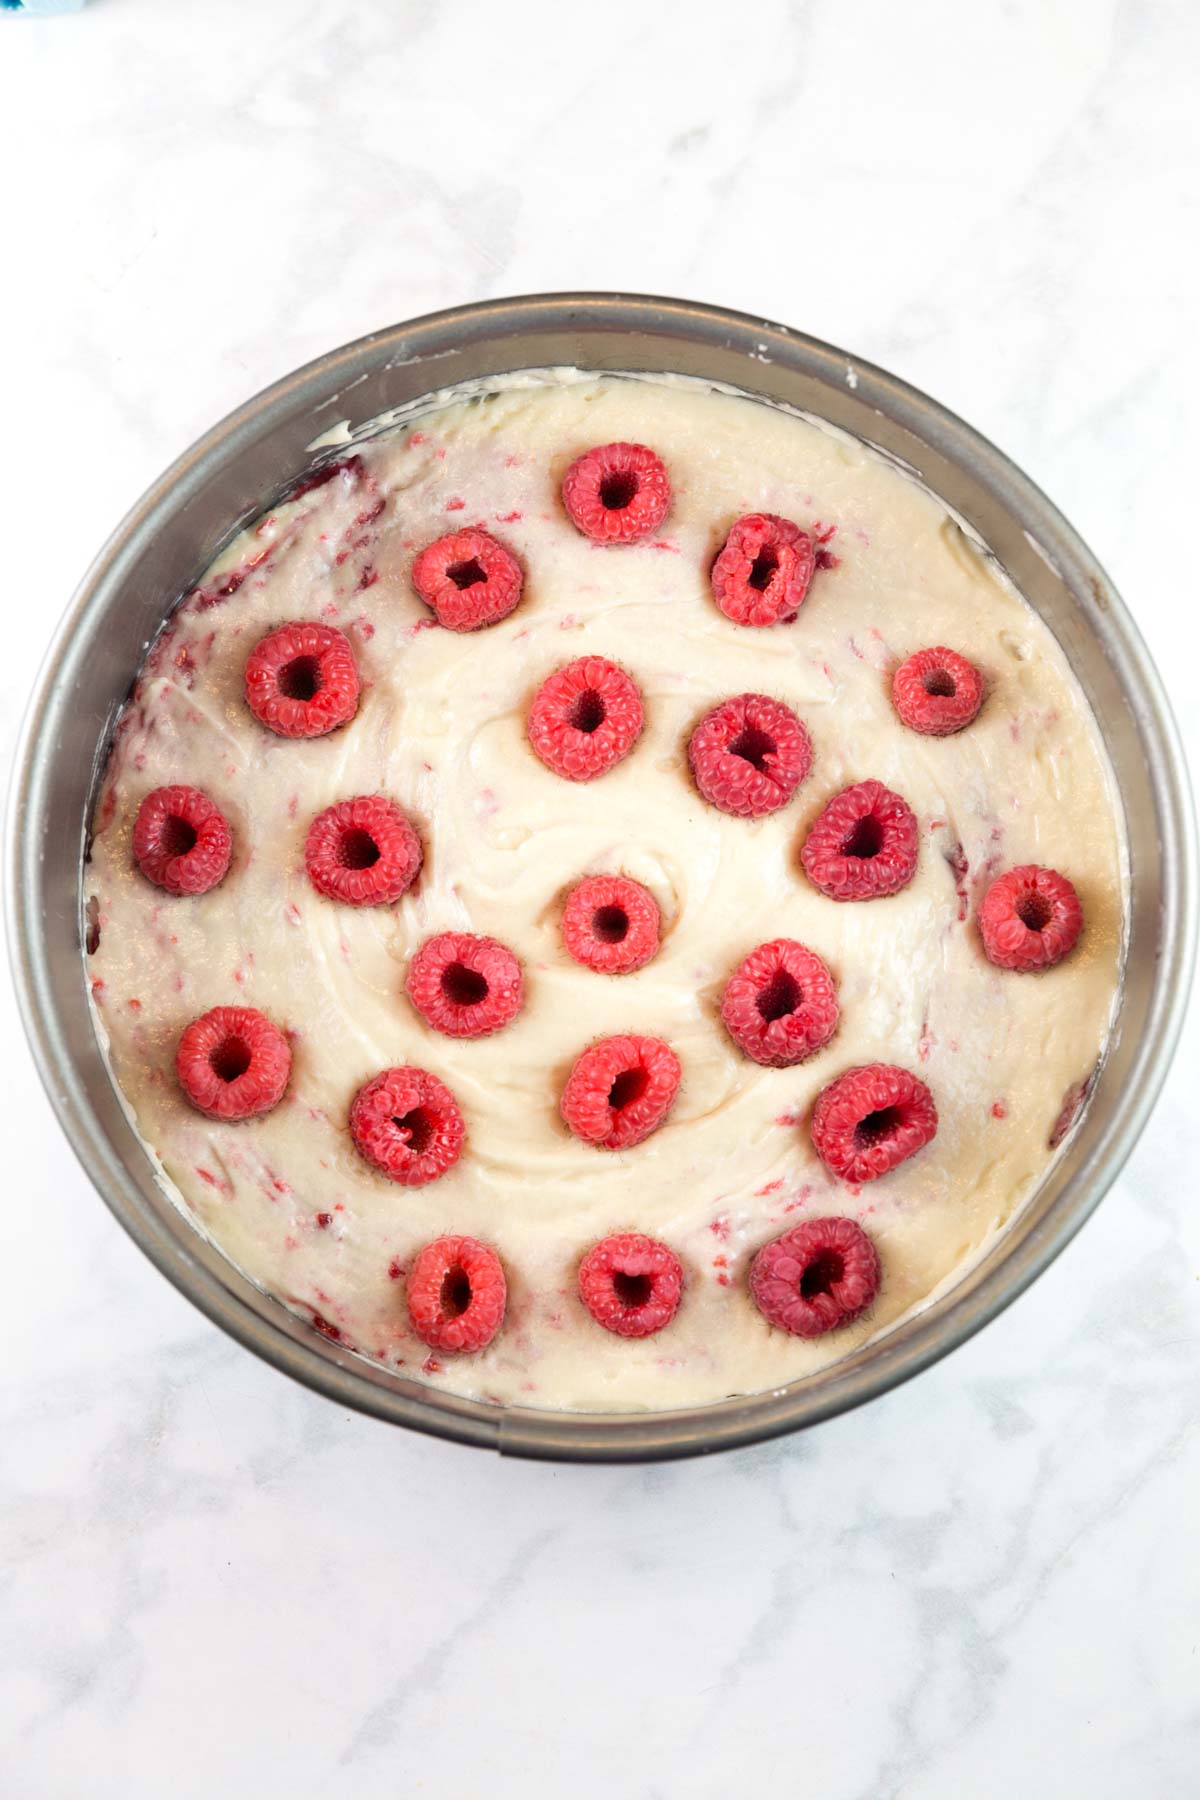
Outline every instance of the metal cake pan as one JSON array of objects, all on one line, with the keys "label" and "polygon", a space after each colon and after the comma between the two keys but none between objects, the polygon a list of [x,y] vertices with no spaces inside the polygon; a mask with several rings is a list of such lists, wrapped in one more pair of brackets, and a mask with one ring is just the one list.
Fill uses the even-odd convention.
[{"label": "metal cake pan", "polygon": [[[1168,1068],[1187,1002],[1195,933],[1195,848],[1185,764],[1160,682],[1132,620],[1095,557],[1040,490],[993,446],[937,403],[881,370],[797,332],[736,313],[680,301],[612,294],[563,294],[494,301],[445,311],[382,331],[327,354],[251,399],[184,454],[127,515],[84,578],[50,650],[30,706],[16,765],[8,819],[7,893],[12,961],[22,1013],[43,1081],[71,1145],[109,1207],[156,1266],[214,1322],[273,1365],[342,1404],[431,1434],[524,1456],[577,1460],[637,1460],[711,1452],[802,1428],[881,1394],[962,1343],[1017,1296],[1061,1250],[1111,1185],[1146,1122]],[[434,390],[512,370],[553,366],[696,376],[824,418],[904,463],[978,534],[1060,641],[1093,707],[1118,781],[1130,853],[1130,893],[1126,969],[1112,1041],[1085,1113],[1046,1182],[987,1256],[941,1299],[838,1364],[783,1389],[676,1412],[593,1415],[496,1406],[440,1393],[343,1350],[242,1276],[194,1227],[163,1190],[114,1090],[92,1025],[81,942],[81,878],[88,818],[113,723],[162,620],[228,538],[328,454],[307,448],[344,418],[354,427]]]}]

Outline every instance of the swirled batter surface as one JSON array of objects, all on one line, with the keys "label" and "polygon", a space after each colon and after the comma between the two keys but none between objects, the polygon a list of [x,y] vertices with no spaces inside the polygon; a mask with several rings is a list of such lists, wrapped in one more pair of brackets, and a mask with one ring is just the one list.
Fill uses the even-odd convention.
[{"label": "swirled batter surface", "polygon": [[[989,1244],[1045,1175],[1063,1102],[1098,1062],[1118,984],[1123,896],[1122,841],[1111,778],[1087,705],[1052,635],[933,498],[871,451],[817,425],[698,385],[559,376],[444,407],[363,445],[337,474],[270,513],[225,550],[158,639],[120,724],[98,806],[86,891],[100,938],[88,966],[115,1079],[186,1209],[231,1259],[264,1287],[365,1355],[459,1393],[549,1408],[665,1408],[778,1386],[840,1357],[912,1310]],[[830,1212],[857,1217],[879,1244],[883,1288],[868,1318],[812,1343],[770,1329],[747,1297],[746,1272],[754,1250],[791,1224]],[[813,736],[814,769],[786,809],[754,822],[728,817],[701,802],[686,767],[688,733],[711,704],[745,690],[768,692],[796,709]],[[856,1192],[830,1177],[811,1150],[806,1121],[817,1092],[843,1069],[875,1059],[910,1066],[933,1090],[941,1121],[935,1142],[892,1174]],[[778,935],[797,938],[824,956],[838,981],[842,1024],[831,1045],[798,1069],[764,1070],[738,1053],[716,1010],[727,974],[751,948]],[[558,779],[528,749],[523,719],[537,684],[561,663],[589,652],[611,657],[632,672],[644,695],[647,728],[629,759],[589,786]],[[262,633],[286,619],[325,619],[349,634],[365,686],[357,719],[326,739],[287,742],[260,727],[243,703],[242,666]],[[920,818],[920,867],[903,893],[865,904],[837,904],[809,886],[797,861],[805,830],[830,796],[869,776],[903,793]],[[174,1082],[173,1049],[189,1019],[232,1001],[257,1006],[293,1034],[294,1074],[285,1102],[262,1119],[220,1126],[189,1109]],[[635,1150],[611,1155],[576,1140],[560,1120],[557,1101],[573,1059],[594,1038],[623,1030],[665,1037],[683,1062],[682,1086],[666,1125]],[[452,1088],[467,1120],[467,1150],[447,1176],[417,1191],[395,1186],[360,1160],[346,1128],[354,1091],[385,1065],[428,1067]],[[426,846],[420,882],[394,907],[353,909],[322,899],[304,875],[304,838],[313,815],[339,798],[387,793],[409,812]],[[500,937],[525,964],[526,1009],[495,1038],[457,1042],[428,1030],[402,991],[407,960],[426,936],[452,927]],[[510,1280],[507,1322],[482,1355],[432,1359],[409,1330],[400,1272],[419,1245],[446,1231],[494,1243]],[[740,629],[714,607],[706,572],[735,517],[769,510],[828,534],[822,567],[793,626]],[[1087,923],[1075,953],[1042,976],[1003,973],[986,962],[971,915],[995,873],[1029,860],[1061,868],[1078,887]],[[585,449],[614,439],[649,443],[668,463],[674,500],[656,542],[599,549],[573,531],[557,497],[566,466]],[[578,1302],[574,1273],[587,1246],[621,1228],[662,1237],[683,1259],[687,1283],[677,1319],[656,1337],[630,1342],[601,1331]],[[449,530],[477,522],[511,546],[527,571],[522,605],[496,628],[461,636],[437,627],[409,584],[414,552]],[[175,899],[146,883],[131,860],[132,819],[149,789],[184,780],[219,804],[236,834],[230,874],[204,897]],[[665,918],[661,953],[636,974],[604,978],[573,963],[560,942],[563,890],[586,872],[625,872],[652,890]],[[912,650],[951,645],[985,671],[988,699],[966,732],[940,740],[903,729],[889,702],[890,672]]]}]

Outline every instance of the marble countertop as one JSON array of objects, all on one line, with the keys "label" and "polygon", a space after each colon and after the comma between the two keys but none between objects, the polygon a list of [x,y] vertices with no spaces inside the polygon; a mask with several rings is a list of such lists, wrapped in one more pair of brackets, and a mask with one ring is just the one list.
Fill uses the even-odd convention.
[{"label": "marble countertop", "polygon": [[[623,1470],[514,1465],[354,1418],[289,1383],[217,1333],[158,1277],[108,1216],[64,1145],[35,1079],[6,986],[0,998],[7,1179],[0,1480],[0,1788],[18,1800],[418,1794],[504,1800],[535,1793],[659,1800],[770,1791],[822,1800],[1169,1800],[1198,1791],[1200,1673],[1200,1208],[1200,1027],[1194,1018],[1152,1125],[1104,1206],[1048,1275],[974,1342],[897,1393],[800,1438],[702,1463]],[[1200,759],[1200,646],[1190,545],[1200,407],[1196,108],[1200,13],[1186,0],[1015,0],[963,9],[958,0],[766,0],[754,10],[610,0],[600,9],[405,0],[96,0],[76,18],[0,18],[0,130],[9,275],[0,295],[5,410],[0,751],[6,764],[33,671],[70,589],[109,528],[163,465],[221,413],[310,356],[378,325],[468,298],[551,288],[623,288],[723,301],[831,339],[927,388],[1003,446],[1056,498],[1112,570],[1164,671],[1194,758]]]}]

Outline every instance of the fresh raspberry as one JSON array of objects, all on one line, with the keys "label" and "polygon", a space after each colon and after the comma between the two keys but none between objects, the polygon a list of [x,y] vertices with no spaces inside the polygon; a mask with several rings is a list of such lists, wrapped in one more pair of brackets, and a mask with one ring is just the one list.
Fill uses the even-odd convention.
[{"label": "fresh raspberry", "polygon": [[800,1338],[816,1338],[860,1316],[874,1301],[880,1282],[879,1258],[871,1238],[856,1222],[843,1217],[824,1217],[803,1222],[760,1249],[752,1263],[749,1280],[751,1297],[768,1322]]},{"label": "fresh raspberry", "polygon": [[141,802],[133,829],[133,854],[140,871],[149,881],[175,895],[199,895],[217,886],[228,870],[232,852],[232,832],[222,813],[206,795],[191,786],[177,785],[152,790]]},{"label": "fresh raspberry", "polygon": [[830,800],[810,828],[800,856],[809,880],[826,895],[838,901],[868,900],[893,894],[909,884],[917,866],[918,828],[915,814],[904,799],[876,780],[866,780],[846,789]]},{"label": "fresh raspberry", "polygon": [[244,672],[245,694],[248,706],[261,723],[279,735],[290,738],[310,738],[324,735],[354,718],[361,686],[352,649],[344,633],[330,626],[297,620],[280,626],[261,639],[249,655]]},{"label": "fresh raspberry", "polygon": [[721,1003],[721,1018],[733,1039],[749,1058],[765,1066],[784,1067],[798,1064],[828,1043],[837,1029],[839,1010],[833,978],[821,957],[798,942],[781,938],[761,945],[743,960],[728,981]]},{"label": "fresh raspberry", "polygon": [[607,544],[632,543],[648,537],[660,526],[670,504],[671,490],[667,471],[659,456],[643,445],[615,443],[591,449],[571,464],[562,483],[562,498],[566,511],[577,530],[594,541]]},{"label": "fresh raspberry", "polygon": [[659,944],[660,911],[653,897],[643,885],[625,877],[600,875],[584,879],[571,891],[564,909],[562,926],[565,946],[570,956],[586,967],[601,973],[624,973],[640,968],[657,954]]},{"label": "fresh raspberry", "polygon": [[643,728],[643,711],[640,693],[630,676],[612,662],[597,656],[586,656],[561,667],[542,683],[531,706],[526,728],[532,749],[549,769],[570,780],[585,781],[599,777],[628,754]]},{"label": "fresh raspberry", "polygon": [[815,566],[815,546],[812,538],[792,521],[770,514],[749,514],[735,521],[713,567],[711,577],[713,594],[718,608],[736,623],[756,627],[793,622],[806,596]]},{"label": "fresh raspberry", "polygon": [[354,797],[329,807],[314,819],[306,839],[305,862],[308,875],[317,890],[331,899],[357,906],[394,903],[409,888],[422,863],[422,848],[416,832],[398,805],[380,795]]},{"label": "fresh raspberry", "polygon": [[893,678],[892,695],[895,710],[903,723],[916,732],[926,735],[950,735],[962,729],[974,719],[983,701],[983,681],[978,671],[967,659],[947,648],[940,646],[916,652],[900,665]]},{"label": "fresh raspberry", "polygon": [[665,1244],[639,1233],[620,1233],[600,1241],[584,1256],[578,1272],[579,1297],[595,1321],[607,1330],[622,1337],[637,1338],[654,1334],[670,1322],[679,1307],[684,1275],[679,1259]]},{"label": "fresh raspberry", "polygon": [[1074,884],[1055,870],[1035,865],[1019,865],[992,882],[979,909],[979,924],[987,958],[998,967],[1024,972],[1048,968],[1060,962],[1074,947],[1083,926],[1082,908]]},{"label": "fresh raspberry", "polygon": [[176,1052],[176,1075],[186,1098],[195,1108],[211,1118],[226,1121],[239,1120],[269,1112],[283,1097],[291,1071],[291,1053],[285,1034],[260,1011],[244,1006],[217,1006],[191,1022],[182,1033]]},{"label": "fresh raspberry", "polygon": [[824,1088],[816,1101],[811,1128],[812,1140],[819,1157],[834,1174],[858,1185],[890,1172],[935,1137],[938,1125],[936,1108],[928,1086],[905,1069],[885,1064],[872,1064],[851,1069]]},{"label": "fresh raspberry", "polygon": [[427,1024],[453,1038],[478,1038],[498,1031],[515,1017],[523,1005],[523,977],[520,963],[509,949],[491,937],[446,931],[426,941],[411,960],[406,983],[409,998]]},{"label": "fresh raspberry", "polygon": [[442,537],[422,550],[413,563],[412,581],[418,595],[431,608],[441,625],[456,632],[468,632],[498,623],[515,609],[522,597],[523,570],[512,553],[489,533],[476,527]]},{"label": "fresh raspberry", "polygon": [[561,1113],[570,1130],[585,1141],[610,1150],[626,1149],[643,1141],[661,1124],[674,1099],[681,1076],[680,1062],[668,1045],[658,1038],[628,1034],[605,1038],[583,1052],[574,1065],[561,1097]]},{"label": "fresh raspberry", "polygon": [[431,1348],[448,1353],[471,1353],[483,1349],[495,1335],[505,1316],[507,1289],[503,1267],[495,1251],[469,1236],[442,1236],[427,1245],[416,1254],[408,1274],[406,1293],[411,1326],[416,1335]]},{"label": "fresh raspberry", "polygon": [[811,768],[812,748],[808,731],[793,711],[780,702],[760,694],[745,694],[726,700],[706,714],[691,734],[688,755],[697,788],[705,799],[725,813],[747,818],[769,814],[786,805]]},{"label": "fresh raspberry", "polygon": [[466,1130],[459,1106],[446,1086],[432,1074],[415,1067],[393,1067],[383,1071],[358,1090],[350,1110],[350,1131],[356,1146],[364,1158],[395,1182],[408,1187],[423,1186],[444,1174],[459,1158]]}]

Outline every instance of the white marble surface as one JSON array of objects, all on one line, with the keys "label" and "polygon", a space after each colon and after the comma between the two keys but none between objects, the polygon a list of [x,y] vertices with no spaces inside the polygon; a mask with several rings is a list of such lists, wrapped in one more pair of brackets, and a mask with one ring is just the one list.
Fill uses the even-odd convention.
[{"label": "white marble surface", "polygon": [[[62,1143],[36,1082],[5,990],[0,1035],[5,1117],[0,1604],[0,1791],[16,1800],[351,1795],[718,1797],[766,1790],[823,1800],[1171,1800],[1200,1790],[1200,1432],[1199,1028],[1193,1024],[1152,1127],[1102,1210],[1050,1273],[982,1337],[899,1393],[805,1437],[699,1465],[612,1471],[512,1465],[342,1415],[226,1342],[165,1285],[112,1223]],[[1106,560],[1164,667],[1194,758],[1200,751],[1195,555],[1200,14],[1191,0],[777,0],[751,8],[356,0],[97,0],[79,17],[38,23],[0,15],[0,144],[8,276],[0,295],[4,400],[2,737],[6,759],[37,659],[74,581],[109,527],[164,463],[219,414],[295,364],[366,329],[459,299],[563,286],[628,287],[725,301],[815,332],[893,367],[973,420],[1043,482]]]}]

